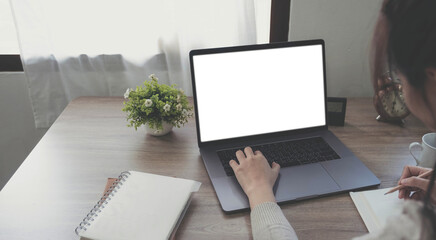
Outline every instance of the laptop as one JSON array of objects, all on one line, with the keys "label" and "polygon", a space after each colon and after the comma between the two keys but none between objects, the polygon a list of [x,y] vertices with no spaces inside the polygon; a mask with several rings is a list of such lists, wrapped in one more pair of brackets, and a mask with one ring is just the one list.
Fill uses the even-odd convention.
[{"label": "laptop", "polygon": [[325,44],[323,40],[303,41],[195,50],[190,51],[190,60],[198,144],[201,156],[222,208],[227,213],[248,209],[249,203],[228,162],[232,159],[236,160],[235,152],[248,146],[263,153],[271,165],[273,160],[281,165],[279,176],[273,189],[277,202],[282,203],[318,197],[330,194],[378,185],[381,181],[327,128],[325,53]]}]

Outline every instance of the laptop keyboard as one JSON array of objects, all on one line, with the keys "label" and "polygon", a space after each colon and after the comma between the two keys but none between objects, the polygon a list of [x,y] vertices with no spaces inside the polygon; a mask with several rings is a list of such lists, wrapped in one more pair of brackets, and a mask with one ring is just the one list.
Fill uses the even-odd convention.
[{"label": "laptop keyboard", "polygon": [[[274,162],[278,163],[282,167],[286,167],[307,164],[336,159],[340,158],[338,154],[320,137],[313,137],[315,138],[310,138],[273,143],[268,144],[251,146],[253,151],[260,150],[266,158],[270,165]],[[227,176],[234,176],[234,172],[228,162],[233,159],[238,162],[236,155],[236,151],[244,149],[238,148],[228,149],[216,151],[219,157],[223,166]]]}]

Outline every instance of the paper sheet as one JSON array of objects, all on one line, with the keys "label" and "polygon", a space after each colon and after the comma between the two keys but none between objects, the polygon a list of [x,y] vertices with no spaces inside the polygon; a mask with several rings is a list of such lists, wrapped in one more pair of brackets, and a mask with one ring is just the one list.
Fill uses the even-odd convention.
[{"label": "paper sheet", "polygon": [[381,189],[358,192],[350,192],[351,197],[369,232],[373,232],[378,229],[382,228],[385,224],[388,217],[394,215],[400,214],[402,210],[402,205],[404,201],[398,198],[398,193],[394,193],[386,195],[383,194],[391,189],[387,188]]}]

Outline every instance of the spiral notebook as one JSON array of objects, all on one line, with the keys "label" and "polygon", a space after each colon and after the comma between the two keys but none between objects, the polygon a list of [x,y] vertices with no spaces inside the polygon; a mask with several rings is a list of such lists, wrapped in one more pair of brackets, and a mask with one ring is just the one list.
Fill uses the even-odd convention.
[{"label": "spiral notebook", "polygon": [[357,192],[350,192],[350,195],[369,232],[373,232],[379,229],[384,227],[387,219],[391,216],[398,215],[401,213],[404,200],[398,199],[398,194],[396,193],[385,195],[384,194],[392,188],[383,188],[385,189],[380,189]]},{"label": "spiral notebook", "polygon": [[189,204],[192,193],[198,191],[201,183],[191,180],[170,177],[134,171],[122,172],[114,183],[83,220],[75,230],[77,235],[91,239],[169,239],[183,216]]}]

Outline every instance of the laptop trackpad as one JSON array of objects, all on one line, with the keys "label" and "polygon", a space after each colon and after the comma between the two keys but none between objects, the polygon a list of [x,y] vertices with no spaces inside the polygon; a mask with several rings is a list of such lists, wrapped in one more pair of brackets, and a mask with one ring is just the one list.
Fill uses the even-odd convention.
[{"label": "laptop trackpad", "polygon": [[284,168],[280,169],[280,176],[278,184],[277,182],[276,198],[277,202],[310,198],[340,190],[340,188],[330,176],[327,172],[318,162],[314,164],[311,164],[299,166]]}]

